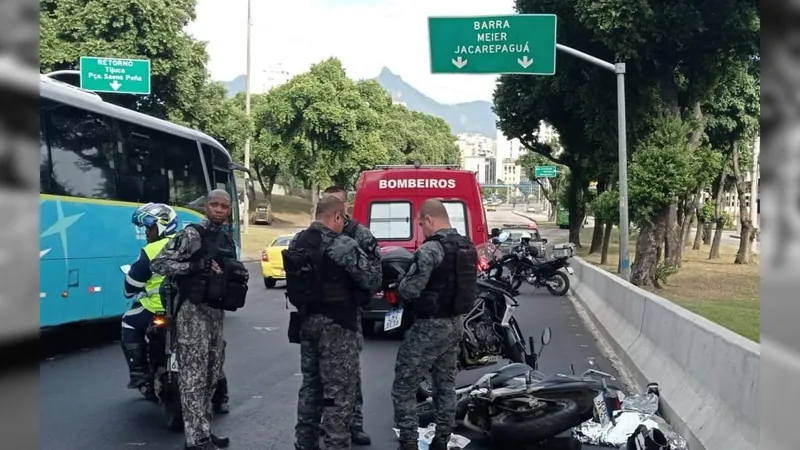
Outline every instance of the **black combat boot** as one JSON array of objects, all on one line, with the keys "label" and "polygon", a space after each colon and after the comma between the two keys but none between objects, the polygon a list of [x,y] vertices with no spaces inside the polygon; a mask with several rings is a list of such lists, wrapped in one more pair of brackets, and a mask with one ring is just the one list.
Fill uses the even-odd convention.
[{"label": "black combat boot", "polygon": [[230,438],[225,436],[219,436],[212,433],[210,436],[211,441],[216,447],[221,448],[225,448],[229,447],[230,443]]},{"label": "black combat boot", "polygon": [[135,344],[122,342],[122,347],[124,356],[129,367],[130,381],[127,386],[130,389],[139,389],[146,386],[150,383],[149,378],[149,369],[146,350],[146,345],[142,344]]},{"label": "black combat boot", "polygon": [[215,413],[220,414],[229,414],[229,405],[228,403],[229,399],[227,378],[221,378],[218,383],[214,394],[212,398],[213,409]]},{"label": "black combat boot", "polygon": [[219,448],[213,443],[211,438],[207,438],[198,442],[193,446],[185,445],[185,450],[218,450]]},{"label": "black combat boot", "polygon": [[397,450],[419,450],[418,443],[418,441],[407,442],[403,442],[401,441],[400,445]]},{"label": "black combat boot", "polygon": [[355,426],[351,428],[351,440],[353,445],[360,446],[367,446],[371,445],[371,439],[369,435],[364,431],[362,426]]},{"label": "black combat boot", "polygon": [[447,450],[447,445],[450,439],[449,435],[445,437],[434,437],[429,447],[429,450]]}]

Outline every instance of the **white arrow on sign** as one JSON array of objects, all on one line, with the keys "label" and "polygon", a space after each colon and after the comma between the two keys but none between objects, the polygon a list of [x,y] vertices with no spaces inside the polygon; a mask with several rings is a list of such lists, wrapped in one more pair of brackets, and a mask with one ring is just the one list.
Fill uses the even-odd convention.
[{"label": "white arrow on sign", "polygon": [[456,59],[451,60],[454,65],[458,68],[460,69],[467,65],[468,61],[469,60],[465,60],[460,56]]},{"label": "white arrow on sign", "polygon": [[121,83],[120,83],[116,80],[114,80],[110,85],[113,90],[116,91],[121,87]]},{"label": "white arrow on sign", "polygon": [[517,60],[520,65],[524,68],[527,69],[532,63],[533,65],[533,60],[529,59],[527,55],[526,55],[521,59]]}]

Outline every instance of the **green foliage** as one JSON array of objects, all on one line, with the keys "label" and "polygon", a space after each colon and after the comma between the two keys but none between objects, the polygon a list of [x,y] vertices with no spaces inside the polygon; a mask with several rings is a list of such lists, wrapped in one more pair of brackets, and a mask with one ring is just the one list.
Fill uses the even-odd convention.
[{"label": "green foliage", "polygon": [[608,190],[601,193],[592,201],[591,206],[596,221],[607,223],[618,224],[619,220],[619,195],[618,191]]},{"label": "green foliage", "polygon": [[688,133],[687,125],[678,118],[663,117],[660,127],[656,129],[633,155],[629,170],[630,175],[629,184],[632,219],[640,226],[651,222],[654,216],[664,207],[670,204],[676,198],[690,193],[699,164],[696,154],[688,151],[685,137]]},{"label": "green foliage", "polygon": [[656,288],[662,288],[666,286],[669,277],[673,275],[678,272],[678,268],[674,267],[665,261],[660,261],[656,266],[654,273],[654,284]]},{"label": "green foliage", "polygon": [[706,200],[698,212],[698,218],[701,223],[713,223],[715,216],[715,202],[711,200]]}]

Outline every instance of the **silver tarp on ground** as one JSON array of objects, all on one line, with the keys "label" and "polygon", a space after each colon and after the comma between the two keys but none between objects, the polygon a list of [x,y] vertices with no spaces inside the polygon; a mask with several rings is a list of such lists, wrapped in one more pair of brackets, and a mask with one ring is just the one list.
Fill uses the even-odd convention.
[{"label": "silver tarp on ground", "polygon": [[648,429],[656,428],[662,431],[668,439],[670,446],[670,450],[688,450],[685,440],[671,429],[669,425],[657,414],[659,397],[653,393],[637,394],[625,396],[621,393],[617,393],[622,400],[622,408],[614,413],[614,423],[610,423],[605,426],[592,420],[585,422],[574,429],[575,438],[585,444],[614,447],[618,448],[626,445],[628,439],[640,425],[645,425]]}]

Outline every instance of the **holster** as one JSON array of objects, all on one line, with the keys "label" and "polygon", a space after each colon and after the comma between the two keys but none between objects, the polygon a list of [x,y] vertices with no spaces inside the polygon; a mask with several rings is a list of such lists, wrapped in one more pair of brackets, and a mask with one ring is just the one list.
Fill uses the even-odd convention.
[{"label": "holster", "polygon": [[290,312],[288,331],[288,339],[290,343],[296,344],[300,344],[301,340],[300,336],[300,332],[304,318],[300,313],[296,311]]}]

